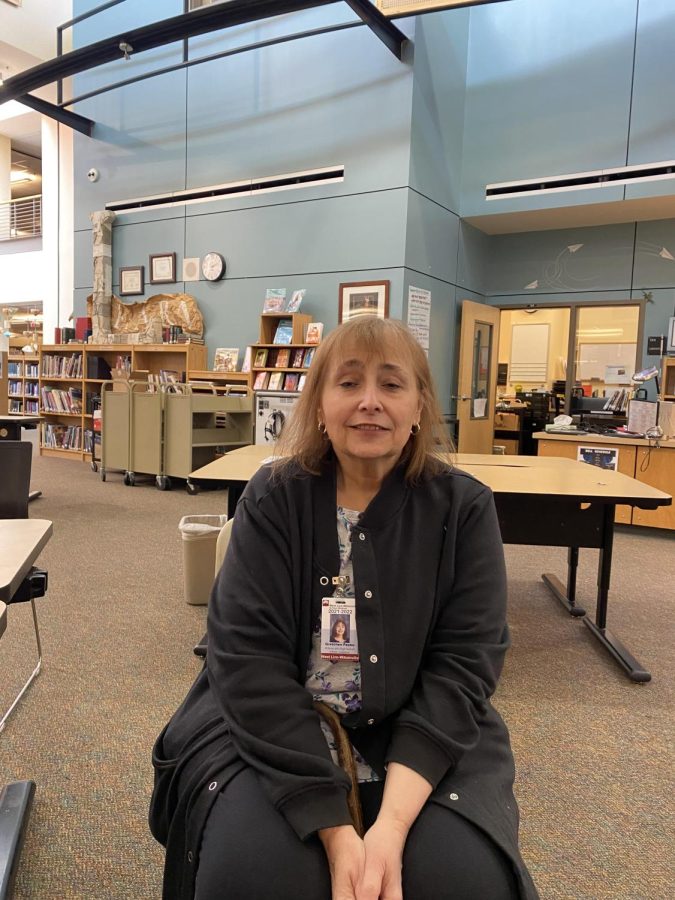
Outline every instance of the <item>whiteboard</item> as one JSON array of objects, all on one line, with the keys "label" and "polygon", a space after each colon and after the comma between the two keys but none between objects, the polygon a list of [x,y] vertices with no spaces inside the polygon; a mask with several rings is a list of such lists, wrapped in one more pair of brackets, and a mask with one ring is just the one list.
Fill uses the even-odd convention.
[{"label": "whiteboard", "polygon": [[621,382],[612,381],[612,383],[619,383],[630,384],[632,376],[636,370],[636,353],[637,345],[633,343],[618,343],[584,344],[580,343],[578,347],[578,354],[576,370],[576,379],[580,381],[587,381],[593,379],[605,381],[606,367],[624,366],[626,370],[626,379]]},{"label": "whiteboard", "polygon": [[516,324],[512,325],[509,382],[546,382],[548,373],[549,331],[550,327],[549,323],[531,324]]}]

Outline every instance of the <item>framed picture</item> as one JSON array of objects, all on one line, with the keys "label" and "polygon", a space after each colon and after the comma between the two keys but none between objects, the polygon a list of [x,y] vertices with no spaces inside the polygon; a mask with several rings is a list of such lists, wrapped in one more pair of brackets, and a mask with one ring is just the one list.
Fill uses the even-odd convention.
[{"label": "framed picture", "polygon": [[119,290],[120,296],[141,295],[144,293],[144,266],[135,266],[133,267],[121,267],[119,270]]},{"label": "framed picture", "polygon": [[153,254],[149,256],[150,270],[150,278],[149,280],[151,284],[164,283],[175,283],[176,277],[176,252],[171,253]]},{"label": "framed picture", "polygon": [[387,319],[389,310],[389,293],[390,281],[378,282],[341,283],[339,289],[339,299],[338,322],[345,322],[356,316],[365,315],[373,315]]}]

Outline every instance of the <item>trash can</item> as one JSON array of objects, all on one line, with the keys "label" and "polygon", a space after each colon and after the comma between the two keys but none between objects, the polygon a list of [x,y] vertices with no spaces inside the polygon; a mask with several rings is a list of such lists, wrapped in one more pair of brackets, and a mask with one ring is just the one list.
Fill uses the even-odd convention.
[{"label": "trash can", "polygon": [[182,535],[185,602],[192,605],[207,605],[214,578],[215,559],[218,534],[227,520],[227,515],[189,515],[182,518],[179,523],[179,530]]}]

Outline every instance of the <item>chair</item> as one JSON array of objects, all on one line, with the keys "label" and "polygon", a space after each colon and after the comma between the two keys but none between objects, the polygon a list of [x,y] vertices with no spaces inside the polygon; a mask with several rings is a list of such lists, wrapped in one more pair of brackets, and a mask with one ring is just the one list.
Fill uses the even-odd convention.
[{"label": "chair", "polygon": [[0,444],[0,517],[5,519],[28,518],[28,510],[32,457],[32,444],[29,442],[2,440]]},{"label": "chair", "polygon": [[[28,442],[0,440],[0,519],[13,519],[28,518],[28,509],[32,454],[32,444]],[[9,708],[0,719],[0,731],[2,731],[8,718],[31,683],[40,672],[42,659],[42,651],[35,603],[35,599],[44,595],[47,585],[47,573],[33,566],[31,571],[12,598],[7,603],[12,604],[29,601],[31,605],[38,655],[37,662],[30,676]]]},{"label": "chair", "polygon": [[[218,535],[216,544],[215,563],[215,577],[217,577],[223,562],[231,536],[233,519],[231,517],[222,527]],[[205,634],[199,643],[193,649],[194,654],[200,657],[205,657],[207,648],[207,636]]]}]

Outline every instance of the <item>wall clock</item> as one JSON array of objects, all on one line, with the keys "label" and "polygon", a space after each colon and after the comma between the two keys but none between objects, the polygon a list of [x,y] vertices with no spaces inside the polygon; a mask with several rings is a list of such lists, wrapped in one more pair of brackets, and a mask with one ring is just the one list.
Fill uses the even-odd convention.
[{"label": "wall clock", "polygon": [[216,281],[220,279],[224,276],[226,268],[225,260],[222,255],[216,252],[208,252],[203,258],[201,264],[202,273],[205,279],[211,281]]}]

